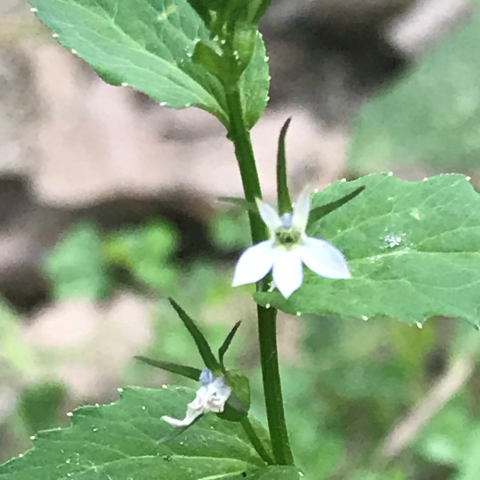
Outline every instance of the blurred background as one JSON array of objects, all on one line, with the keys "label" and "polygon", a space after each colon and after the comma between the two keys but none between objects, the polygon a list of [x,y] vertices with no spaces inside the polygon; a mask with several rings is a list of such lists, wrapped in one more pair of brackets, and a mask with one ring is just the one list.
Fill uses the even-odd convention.
[{"label": "blurred background", "polygon": [[[191,340],[165,299],[171,295],[199,322],[212,344],[219,346],[235,321],[244,322],[228,356],[229,366],[242,368],[252,381],[255,415],[264,418],[251,288],[231,289],[230,283],[235,260],[249,241],[245,213],[218,203],[219,195],[241,196],[241,185],[233,153],[221,124],[198,109],[175,111],[160,107],[138,91],[106,85],[82,61],[56,44],[50,33],[36,21],[24,0],[0,0],[0,462],[31,447],[30,437],[40,429],[69,425],[66,413],[79,405],[114,401],[121,385],[159,386],[164,383],[193,384],[131,360],[139,354],[202,367]],[[480,1],[476,0],[275,0],[262,25],[272,68],[271,104],[252,133],[266,198],[275,200],[274,160],[278,131],[288,116],[294,116],[287,140],[291,185],[295,194],[312,179],[319,189],[344,176],[350,179],[373,172],[392,171],[399,177],[415,181],[440,172],[460,172],[471,176],[474,186],[480,186]],[[476,480],[480,477],[480,405],[479,332],[455,319],[435,318],[421,328],[383,319],[361,322],[331,317],[279,315],[279,338],[288,422],[297,461],[311,479]]]}]

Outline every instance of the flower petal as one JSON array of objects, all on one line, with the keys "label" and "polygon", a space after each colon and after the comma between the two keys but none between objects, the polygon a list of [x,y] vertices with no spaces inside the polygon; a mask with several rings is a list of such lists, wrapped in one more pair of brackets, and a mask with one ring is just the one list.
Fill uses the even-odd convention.
[{"label": "flower petal", "polygon": [[209,386],[209,396],[205,405],[204,410],[205,413],[210,412],[223,412],[225,404],[229,397],[231,393],[231,388],[227,385],[222,377],[217,377]]},{"label": "flower petal", "polygon": [[257,206],[261,217],[264,222],[271,231],[273,231],[282,226],[282,222],[279,215],[275,209],[268,204],[263,202],[259,199],[256,199]]},{"label": "flower petal", "polygon": [[310,195],[305,193],[301,193],[297,199],[294,205],[293,220],[293,226],[300,230],[301,232],[305,232],[308,221],[310,210]]},{"label": "flower petal", "polygon": [[166,422],[175,427],[186,427],[192,424],[194,420],[187,417],[186,418],[182,420],[167,416],[163,416],[160,418]]},{"label": "flower petal", "polygon": [[242,254],[238,261],[236,266],[232,286],[238,286],[256,282],[265,277],[272,268],[274,260],[274,253],[273,242],[269,240],[260,243],[249,248]]},{"label": "flower petal", "polygon": [[302,246],[298,247],[298,249],[301,259],[309,269],[321,276],[333,279],[346,279],[351,278],[351,276],[347,262],[341,251],[325,240],[315,238],[307,237],[304,241]]},{"label": "flower petal", "polygon": [[162,416],[162,419],[171,425],[175,427],[186,427],[190,425],[200,416],[205,412],[200,408],[196,409],[192,408],[189,404],[185,418],[182,420],[178,419],[168,416]]},{"label": "flower petal", "polygon": [[205,413],[212,412],[218,413],[224,411],[225,404],[231,393],[231,389],[226,383],[222,377],[213,378],[213,373],[208,369],[204,369],[200,377],[201,386],[197,391],[196,396],[193,401],[188,404],[185,418],[182,420],[167,416],[163,416],[162,419],[174,427],[187,427],[193,423],[196,419]]},{"label": "flower petal", "polygon": [[273,268],[273,279],[277,288],[286,299],[296,290],[300,287],[303,281],[303,266],[299,255],[297,249],[291,250],[275,250],[275,262]]}]

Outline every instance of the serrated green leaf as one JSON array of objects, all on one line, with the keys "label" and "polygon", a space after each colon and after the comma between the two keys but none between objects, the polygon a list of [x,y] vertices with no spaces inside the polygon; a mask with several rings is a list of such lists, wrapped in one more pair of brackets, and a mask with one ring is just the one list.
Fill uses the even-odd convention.
[{"label": "serrated green leaf", "polygon": [[[233,33],[232,44],[233,48],[237,53],[237,57],[240,68],[246,68],[249,64],[253,56],[257,42],[258,25],[248,24],[243,24],[237,20],[234,35]],[[240,1],[245,5],[244,0]]]},{"label": "serrated green leaf", "polygon": [[287,301],[277,292],[255,294],[256,300],[262,305],[269,304],[290,313],[334,313],[342,316],[367,319],[376,316],[390,317],[411,323],[422,322],[432,316],[440,315],[464,318],[475,325],[480,324],[480,197],[463,175],[442,175],[418,182],[406,182],[385,174],[376,174],[351,182],[337,182],[313,197],[313,206],[327,203],[360,186],[366,187],[362,194],[313,224],[306,230],[309,235],[323,238],[337,246],[345,254],[352,273],[352,280],[331,280],[321,277],[306,269],[304,283]]},{"label": "serrated green leaf", "polygon": [[34,0],[30,3],[36,10],[36,16],[51,29],[62,44],[85,60],[109,83],[116,85],[127,84],[146,93],[157,101],[173,108],[184,108],[188,106],[197,106],[211,112],[225,122],[224,95],[219,81],[202,67],[194,64],[191,59],[197,39],[208,41],[209,33],[196,11],[184,0]]},{"label": "serrated green leaf", "polygon": [[110,405],[83,407],[74,412],[71,427],[41,432],[37,435],[33,449],[22,457],[0,466],[0,480],[65,480],[124,480],[132,478],[139,480],[167,479],[172,480],[227,479],[242,478],[245,471],[248,478],[263,479],[299,479],[299,473],[293,469],[278,467],[264,468],[263,462],[249,443],[245,434],[238,424],[219,420],[215,415],[206,415],[180,436],[163,443],[157,443],[158,439],[167,436],[172,427],[160,418],[165,414],[180,416],[184,414],[186,405],[196,394],[189,389],[167,388],[158,390],[138,388],[129,388],[124,390],[119,401]]},{"label": "serrated green leaf", "polygon": [[243,109],[247,128],[253,127],[263,113],[267,105],[269,99],[268,95],[270,78],[265,46],[261,33],[257,32],[257,37],[255,50],[252,59],[242,75],[240,81],[240,89]]},{"label": "serrated green leaf", "polygon": [[[224,90],[219,80],[202,66],[194,63],[192,57],[196,42],[200,40],[208,43],[210,34],[201,18],[186,0],[31,0],[37,17],[51,29],[62,44],[88,62],[105,81],[114,85],[130,86],[144,92],[163,105],[179,109],[191,106],[199,107],[215,115],[224,125],[228,126]],[[268,69],[265,58],[265,48],[259,34],[254,57],[242,76],[242,91],[249,127],[255,123],[263,111],[268,89]]]}]

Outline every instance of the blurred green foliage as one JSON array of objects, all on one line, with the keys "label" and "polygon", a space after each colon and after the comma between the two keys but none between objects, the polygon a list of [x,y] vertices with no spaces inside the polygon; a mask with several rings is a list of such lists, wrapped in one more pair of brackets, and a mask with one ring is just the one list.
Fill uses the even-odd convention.
[{"label": "blurred green foliage", "polygon": [[471,20],[462,28],[450,35],[407,73],[395,86],[378,94],[361,112],[356,121],[349,163],[349,168],[358,175],[394,169],[400,165],[425,166],[433,173],[459,171],[478,167],[480,163],[480,128],[478,119],[480,115],[480,58],[478,54],[478,46],[480,42],[480,12],[477,7]]},{"label": "blurred green foliage", "polygon": [[250,237],[250,229],[245,215],[232,211],[220,210],[208,225],[209,238],[216,247],[223,250],[241,250],[249,247]]},{"label": "blurred green foliage", "polygon": [[178,242],[177,233],[172,227],[165,223],[150,222],[137,229],[121,231],[113,235],[104,242],[104,253],[106,261],[114,265],[122,267],[132,275],[138,282],[152,290],[167,295],[173,294],[178,281],[178,272],[172,264],[172,256],[175,252]]},{"label": "blurred green foliage", "polygon": [[24,388],[19,396],[18,405],[18,411],[20,415],[24,420],[25,426],[30,433],[32,435],[41,430],[52,428],[57,426],[59,422],[59,414],[63,405],[66,393],[65,387],[61,384],[49,382],[45,382]]},{"label": "blurred green foliage", "polygon": [[94,225],[87,223],[80,223],[67,232],[58,242],[54,250],[46,258],[44,265],[45,274],[52,282],[52,294],[55,299],[59,300],[77,298],[86,298],[98,300],[105,298],[111,288],[110,278],[108,274],[106,261],[102,252],[102,237]]}]

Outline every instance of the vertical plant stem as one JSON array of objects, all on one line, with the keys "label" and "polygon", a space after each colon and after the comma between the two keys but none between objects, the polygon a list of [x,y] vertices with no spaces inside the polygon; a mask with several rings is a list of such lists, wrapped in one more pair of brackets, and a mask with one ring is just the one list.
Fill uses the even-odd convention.
[{"label": "vertical plant stem", "polygon": [[[258,306],[258,329],[264,393],[268,423],[272,445],[272,449],[276,464],[283,465],[294,465],[293,457],[290,447],[286,425],[279,369],[276,330],[276,310],[272,308],[268,309]],[[235,152],[239,167],[246,199],[250,202],[254,202],[256,198],[261,198],[261,189],[249,132],[245,124],[242,110],[241,97],[238,88],[228,90],[226,93],[230,126],[228,134],[229,138],[234,144]],[[249,218],[253,243],[257,243],[267,238],[267,228],[257,214],[249,212]],[[257,284],[257,290],[263,289],[262,284]]]},{"label": "vertical plant stem", "polygon": [[[249,132],[246,127],[243,117],[240,95],[237,89],[227,95],[227,101],[229,110],[230,128],[228,134],[228,138],[233,142],[246,200],[254,204],[257,198],[262,198],[261,189],[252,146]],[[257,243],[267,238],[267,230],[265,225],[259,216],[250,211],[248,213],[252,239],[253,243]]]},{"label": "vertical plant stem", "polygon": [[279,371],[276,324],[276,317],[277,313],[276,309],[257,306],[259,341],[262,373],[264,393],[266,405],[268,422],[272,445],[272,449],[276,462],[281,465],[294,465],[293,455],[290,447],[285,418],[281,382]]}]

